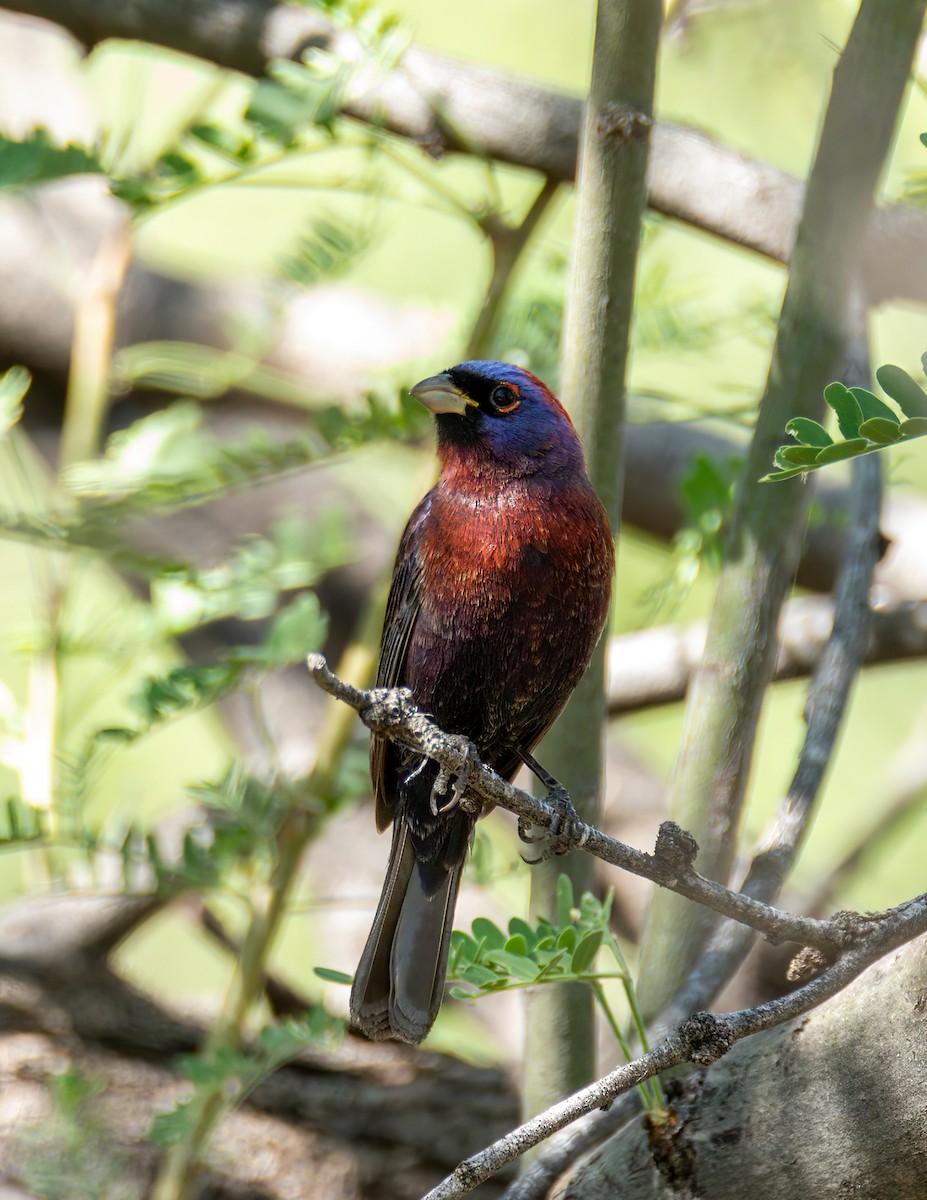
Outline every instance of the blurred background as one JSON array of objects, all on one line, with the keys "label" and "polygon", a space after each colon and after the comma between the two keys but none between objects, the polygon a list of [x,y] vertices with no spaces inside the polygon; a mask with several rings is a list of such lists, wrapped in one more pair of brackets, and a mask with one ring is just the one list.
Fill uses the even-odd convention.
[{"label": "blurred background", "polygon": [[[568,183],[537,204],[541,173],[417,143],[337,114],[352,71],[391,71],[408,44],[479,63],[579,98],[589,78],[594,12],[592,0],[473,0],[465,7],[399,0],[379,12],[349,4],[323,6],[364,50],[360,67],[322,48],[260,80],[139,41],[105,40],[88,53],[62,28],[0,9],[0,369],[17,368],[0,387],[0,902],[16,913],[24,897],[146,893],[170,875],[181,899],[158,909],[117,948],[118,974],[184,1019],[208,1020],[226,993],[239,943],[267,877],[267,836],[276,812],[266,796],[249,810],[244,779],[272,794],[280,781],[304,781],[323,746],[337,746],[336,786],[319,815],[267,969],[298,997],[344,1015],[348,989],[315,973],[353,971],[379,890],[387,846],[374,832],[361,724],[332,735],[331,716],[300,662],[317,647],[359,683],[366,675],[398,534],[436,472],[430,426],[403,389],[473,353],[525,364],[554,388],[573,207]],[[763,387],[786,272],[780,263],[688,224],[649,212],[641,260],[631,376],[629,495],[610,636],[653,630],[673,641],[709,612],[714,560],[735,462]],[[790,177],[807,173],[831,76],[856,10],[850,0],[679,0],[668,13],[658,83],[658,115]],[[865,669],[786,907],[882,909],[920,891],[927,818],[927,660],[914,657]],[[682,717],[680,702],[628,704],[609,724],[607,830],[647,849],[659,824]],[[927,455],[917,446],[885,455],[888,486],[877,600],[890,607],[927,598]],[[787,787],[803,732],[804,681],[774,686],[764,712],[742,844],[749,849]],[[457,922],[526,915],[528,878],[512,823],[498,814],[481,824]],[[446,1003],[429,1044],[479,1065],[513,1066],[519,1053],[519,995]],[[918,219],[927,171],[927,95],[914,78],[881,199]],[[897,362],[918,379],[927,336],[922,299],[889,286],[872,322],[872,363]],[[799,596],[831,585],[826,548],[839,535],[843,480],[837,470],[812,517],[825,534],[809,551]],[[602,875],[617,891],[613,923],[632,959],[648,887]],[[763,995],[782,967],[753,959],[731,1001]],[[530,212],[533,230],[500,278],[501,246]]]}]

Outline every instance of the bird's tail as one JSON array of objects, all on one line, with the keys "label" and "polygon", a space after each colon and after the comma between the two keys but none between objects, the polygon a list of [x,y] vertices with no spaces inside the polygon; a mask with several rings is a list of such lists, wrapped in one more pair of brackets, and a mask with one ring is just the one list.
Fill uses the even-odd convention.
[{"label": "bird's tail", "polygon": [[417,862],[406,822],[399,818],[394,823],[392,844],[386,877],[372,928],[355,975],[350,1001],[351,1023],[369,1037],[377,1040],[393,1038],[416,1045],[426,1037],[440,1008],[447,968],[449,944],[463,863],[440,872],[436,881],[436,868],[429,864],[426,870]]}]

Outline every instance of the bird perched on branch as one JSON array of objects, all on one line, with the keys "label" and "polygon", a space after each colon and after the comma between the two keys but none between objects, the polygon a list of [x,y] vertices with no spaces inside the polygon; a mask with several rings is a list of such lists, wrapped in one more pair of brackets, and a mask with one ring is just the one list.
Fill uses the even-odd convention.
[{"label": "bird perched on branch", "polygon": [[[410,393],[435,415],[441,472],[437,483],[414,510],[400,542],[387,607],[377,675],[377,687],[410,687],[415,703],[448,732],[466,736],[482,760],[510,781],[524,761],[549,782],[530,754],[556,718],[585,670],[607,618],[615,548],[605,511],[588,480],[580,441],[564,408],[539,379],[516,366],[472,360],[419,383]],[[450,789],[435,763],[376,734],[370,749],[378,828],[394,827],[386,880],[351,993],[352,1024],[371,1038],[420,1042],[429,1032],[441,1004],[457,892],[476,817],[460,803],[466,780]]]}]

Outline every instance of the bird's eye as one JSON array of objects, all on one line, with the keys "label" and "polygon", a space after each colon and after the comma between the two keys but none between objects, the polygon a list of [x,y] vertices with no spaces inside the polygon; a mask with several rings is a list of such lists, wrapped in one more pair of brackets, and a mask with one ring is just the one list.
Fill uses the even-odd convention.
[{"label": "bird's eye", "polygon": [[520,402],[518,388],[514,385],[503,384],[494,388],[490,396],[490,402],[497,413],[509,413],[519,406]]}]

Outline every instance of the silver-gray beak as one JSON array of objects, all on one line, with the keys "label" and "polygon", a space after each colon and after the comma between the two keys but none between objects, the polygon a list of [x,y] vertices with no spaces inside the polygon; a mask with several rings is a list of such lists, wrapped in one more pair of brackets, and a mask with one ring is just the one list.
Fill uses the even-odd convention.
[{"label": "silver-gray beak", "polygon": [[434,414],[452,413],[464,416],[469,405],[477,406],[475,402],[469,399],[453,382],[447,372],[423,380],[410,389],[410,394]]}]

